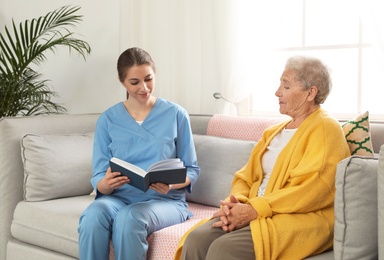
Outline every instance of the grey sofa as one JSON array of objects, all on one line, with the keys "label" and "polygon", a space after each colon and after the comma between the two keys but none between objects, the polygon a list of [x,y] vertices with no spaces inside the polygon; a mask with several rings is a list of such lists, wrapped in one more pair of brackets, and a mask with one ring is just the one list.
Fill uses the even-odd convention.
[{"label": "grey sofa", "polygon": [[[0,260],[31,259],[77,259],[77,223],[81,212],[93,201],[92,188],[89,184],[92,135],[99,113],[85,115],[57,115],[33,117],[7,118],[0,119],[0,256]],[[335,227],[334,250],[326,252],[310,259],[371,259],[384,258],[384,145],[384,122],[371,122],[371,132],[376,158],[353,156],[339,163],[336,179]],[[149,238],[150,248],[162,248],[156,253],[151,253],[150,259],[171,259],[179,238],[186,230],[200,219],[206,217],[218,206],[218,200],[224,198],[229,191],[231,181],[234,171],[244,164],[255,142],[206,135],[211,115],[191,115],[191,121],[199,163],[202,170],[202,174],[192,194],[188,195],[189,205],[194,209],[195,217],[185,223],[157,231]]]}]

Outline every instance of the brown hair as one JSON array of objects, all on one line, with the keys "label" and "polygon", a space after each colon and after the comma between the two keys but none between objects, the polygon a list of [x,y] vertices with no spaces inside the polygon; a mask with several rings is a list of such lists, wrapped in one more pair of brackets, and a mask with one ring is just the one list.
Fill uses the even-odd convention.
[{"label": "brown hair", "polygon": [[134,66],[138,66],[146,64],[151,66],[154,72],[156,71],[154,62],[153,61],[150,55],[144,50],[137,47],[133,47],[126,50],[120,55],[117,62],[117,66],[118,76],[120,81],[123,82],[126,76],[128,69],[129,69]]}]

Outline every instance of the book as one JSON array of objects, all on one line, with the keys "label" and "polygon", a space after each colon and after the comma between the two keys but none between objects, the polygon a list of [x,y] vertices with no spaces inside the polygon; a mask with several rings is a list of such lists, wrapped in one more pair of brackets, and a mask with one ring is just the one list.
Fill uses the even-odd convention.
[{"label": "book", "polygon": [[179,158],[175,158],[162,160],[153,164],[146,170],[143,169],[135,165],[120,159],[113,157],[110,161],[110,165],[112,172],[119,172],[123,175],[129,177],[130,181],[130,185],[145,192],[149,189],[149,186],[153,183],[159,182],[167,184],[171,184],[184,183],[186,179],[186,174],[187,170],[183,163]]}]

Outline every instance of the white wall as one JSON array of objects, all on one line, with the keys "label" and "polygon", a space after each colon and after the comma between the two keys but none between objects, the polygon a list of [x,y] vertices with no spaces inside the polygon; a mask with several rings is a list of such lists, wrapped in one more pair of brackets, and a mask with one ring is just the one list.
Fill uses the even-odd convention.
[{"label": "white wall", "polygon": [[[173,47],[170,43],[170,38],[160,25],[163,21],[167,23],[174,23],[177,18],[169,18],[174,14],[182,15],[173,5],[173,12],[164,13],[157,8],[148,8],[148,16],[156,12],[157,18],[143,17],[138,26],[138,20],[132,21],[130,14],[135,13],[135,3],[142,0],[85,0],[81,1],[69,0],[0,0],[0,32],[4,33],[4,24],[10,26],[12,19],[18,24],[24,20],[39,17],[62,6],[70,4],[82,7],[77,14],[83,15],[83,20],[76,29],[77,33],[90,44],[92,51],[86,61],[76,55],[70,55],[67,49],[61,48],[57,50],[55,54],[48,54],[48,60],[40,67],[45,79],[50,79],[52,87],[61,96],[53,101],[64,104],[70,114],[102,112],[110,106],[125,99],[125,91],[117,80],[116,63],[119,54],[128,47],[137,46],[146,49],[152,56],[158,68],[157,75],[157,86],[154,94],[178,103],[184,107],[191,113],[202,113],[213,114],[226,103],[222,100],[216,100],[211,96],[215,92],[220,91],[214,75],[202,71],[200,63],[207,64],[207,59],[212,60],[205,53],[196,55],[190,52],[173,53]],[[141,28],[146,30],[145,36],[140,39],[131,36],[133,31],[137,33]],[[176,55],[181,62],[174,62],[169,65],[168,55]],[[185,58],[198,59],[199,64],[194,64]],[[171,1],[160,1],[162,3],[172,5]],[[156,2],[148,1],[150,7]],[[154,33],[147,32],[153,27]],[[179,68],[188,64],[187,69]],[[209,67],[214,67],[213,61],[208,61],[212,63]],[[202,73],[206,73],[204,77],[200,77]],[[163,10],[169,10],[166,5]],[[190,12],[184,8],[184,12]]]},{"label": "white wall", "polygon": [[3,34],[5,23],[9,29],[12,19],[18,24],[23,21],[41,16],[62,6],[70,4],[76,6],[80,6],[79,14],[83,15],[83,20],[75,30],[79,36],[90,44],[92,51],[86,61],[75,53],[70,54],[67,48],[58,48],[55,54],[49,53],[47,61],[40,67],[44,77],[51,80],[51,86],[59,93],[60,97],[54,101],[64,104],[70,114],[89,113],[100,112],[115,103],[125,98],[125,91],[118,81],[116,71],[116,61],[120,51],[119,47],[120,33],[119,1],[95,0],[72,1],[66,0],[57,0],[53,1],[45,0],[2,0],[0,3],[0,30]]}]

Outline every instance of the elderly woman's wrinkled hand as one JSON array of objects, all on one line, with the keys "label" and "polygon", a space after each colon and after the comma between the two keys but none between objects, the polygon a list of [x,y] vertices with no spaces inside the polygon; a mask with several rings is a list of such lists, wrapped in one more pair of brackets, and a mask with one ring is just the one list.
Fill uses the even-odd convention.
[{"label": "elderly woman's wrinkled hand", "polygon": [[233,207],[234,203],[237,203],[238,202],[236,198],[232,195],[230,197],[231,202],[224,201],[220,201],[221,207],[221,209],[213,214],[214,219],[215,218],[219,218],[220,220],[212,224],[214,225],[211,226],[215,227],[219,227],[223,229],[223,231],[228,232],[232,231],[229,227],[230,222],[229,224],[228,216],[230,215],[231,209]]},{"label": "elderly woman's wrinkled hand", "polygon": [[258,217],[256,210],[249,204],[240,203],[232,194],[230,197],[230,201],[221,201],[221,209],[213,214],[213,217],[217,217],[221,219],[214,223],[212,227],[220,227],[226,232],[230,232],[247,226],[250,222]]},{"label": "elderly woman's wrinkled hand", "polygon": [[227,226],[229,222],[228,223],[227,215],[229,214],[230,210],[227,205],[223,206],[222,206],[220,210],[219,210],[213,214],[213,218],[217,218],[220,219],[216,222],[212,224],[212,227],[221,228],[225,231],[227,232],[228,231],[228,227]]}]

